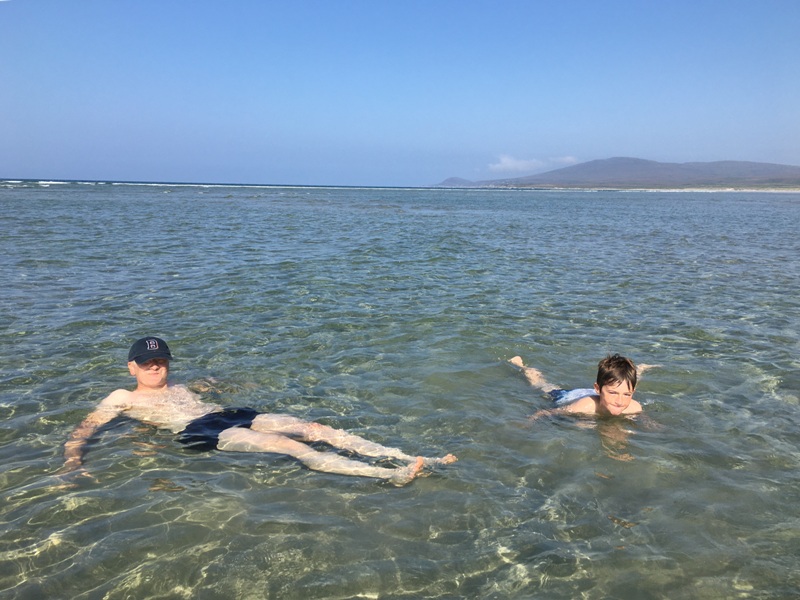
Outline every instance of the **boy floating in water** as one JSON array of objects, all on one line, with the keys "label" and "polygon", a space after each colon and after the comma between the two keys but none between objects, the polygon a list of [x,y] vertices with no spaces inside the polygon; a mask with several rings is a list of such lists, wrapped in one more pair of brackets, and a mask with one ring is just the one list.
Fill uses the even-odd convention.
[{"label": "boy floating in water", "polygon": [[520,369],[530,384],[548,394],[556,404],[556,408],[538,411],[531,418],[535,420],[543,416],[555,414],[573,414],[605,416],[633,415],[642,412],[642,406],[633,397],[639,375],[654,365],[641,365],[637,368],[632,360],[615,353],[599,361],[597,376],[593,389],[564,390],[547,382],[539,370],[524,365],[521,357],[516,356],[508,361]]},{"label": "boy floating in water", "polygon": [[[311,469],[331,473],[378,478],[401,486],[412,481],[425,466],[454,463],[458,458],[450,454],[440,458],[413,457],[397,449],[383,446],[337,429],[285,415],[259,413],[249,408],[225,408],[200,401],[198,396],[182,385],[168,385],[167,380],[172,356],[166,342],[157,337],[146,337],[135,342],[129,351],[128,366],[130,374],[136,378],[137,386],[134,391],[118,389],[100,402],[99,406],[78,425],[65,445],[65,463],[63,473],[83,469],[83,456],[91,436],[115,418],[124,416],[177,433],[179,442],[200,450],[218,449],[223,451],[276,453],[292,456]],[[409,464],[400,468],[379,467],[341,456],[334,452],[321,452],[302,442],[321,442],[368,457],[391,457]]]}]

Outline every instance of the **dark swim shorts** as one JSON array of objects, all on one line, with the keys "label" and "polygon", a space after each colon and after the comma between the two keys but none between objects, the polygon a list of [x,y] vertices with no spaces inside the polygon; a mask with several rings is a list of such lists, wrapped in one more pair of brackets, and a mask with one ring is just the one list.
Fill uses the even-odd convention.
[{"label": "dark swim shorts", "polygon": [[178,435],[178,441],[193,450],[207,451],[216,449],[219,435],[224,430],[235,427],[250,428],[255,417],[259,414],[256,410],[249,408],[227,408],[222,411],[210,413],[192,421]]}]

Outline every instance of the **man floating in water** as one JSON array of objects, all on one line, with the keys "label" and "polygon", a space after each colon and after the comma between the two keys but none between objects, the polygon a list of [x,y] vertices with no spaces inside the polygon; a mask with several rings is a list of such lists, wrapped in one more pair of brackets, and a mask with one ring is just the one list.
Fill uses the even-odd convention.
[{"label": "man floating in water", "polygon": [[642,412],[642,406],[633,397],[639,375],[655,365],[641,365],[637,368],[631,359],[615,354],[606,357],[599,362],[597,375],[593,389],[564,390],[547,382],[539,370],[524,365],[521,357],[516,356],[508,361],[520,369],[530,384],[548,394],[556,404],[556,408],[539,411],[532,416],[534,420],[543,416],[555,414],[574,414],[604,416],[634,415]]},{"label": "man floating in water", "polygon": [[[177,433],[179,442],[196,449],[238,452],[262,452],[288,455],[295,458],[311,469],[331,473],[382,479],[399,486],[411,482],[425,466],[450,464],[458,460],[452,453],[440,458],[413,457],[399,450],[368,441],[358,436],[320,424],[285,415],[261,413],[249,408],[227,408],[203,402],[185,386],[168,384],[171,353],[165,341],[156,337],[146,337],[135,342],[129,351],[128,366],[130,374],[136,378],[137,384],[135,391],[120,389],[111,393],[78,425],[65,445],[65,464],[62,472],[83,470],[83,459],[89,439],[102,427],[118,417],[127,417]],[[317,451],[305,442],[320,442],[367,457],[389,457],[405,462],[406,466],[395,468],[375,466],[331,452]]]}]

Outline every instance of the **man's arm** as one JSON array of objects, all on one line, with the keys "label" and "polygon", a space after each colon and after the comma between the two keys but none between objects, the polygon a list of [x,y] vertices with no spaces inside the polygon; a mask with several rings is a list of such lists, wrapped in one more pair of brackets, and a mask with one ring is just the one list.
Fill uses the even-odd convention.
[{"label": "man's arm", "polygon": [[127,408],[127,399],[131,392],[124,390],[117,390],[104,399],[93,412],[88,415],[72,432],[69,439],[65,444],[64,456],[66,461],[61,471],[62,473],[71,471],[81,468],[86,444],[91,437],[97,430],[117,417]]}]

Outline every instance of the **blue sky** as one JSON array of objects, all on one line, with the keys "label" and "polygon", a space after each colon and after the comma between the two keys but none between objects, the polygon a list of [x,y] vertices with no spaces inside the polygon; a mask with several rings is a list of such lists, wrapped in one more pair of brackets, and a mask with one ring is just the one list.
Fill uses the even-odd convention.
[{"label": "blue sky", "polygon": [[594,159],[627,156],[670,162],[741,160],[800,165],[800,3],[796,0],[672,0],[668,2],[596,0],[507,1],[243,0],[230,2],[145,0],[0,0],[0,177],[281,184],[418,186],[438,183],[451,175],[476,180],[523,176]]}]

